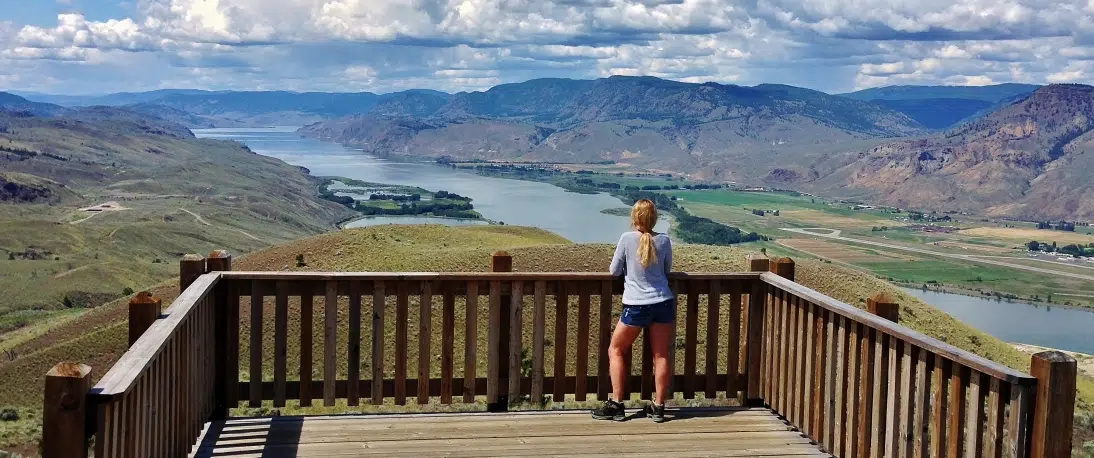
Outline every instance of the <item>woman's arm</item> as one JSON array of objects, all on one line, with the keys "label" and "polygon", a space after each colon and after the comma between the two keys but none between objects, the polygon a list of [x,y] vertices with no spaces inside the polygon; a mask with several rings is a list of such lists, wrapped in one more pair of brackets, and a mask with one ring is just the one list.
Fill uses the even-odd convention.
[{"label": "woman's arm", "polygon": [[671,272],[672,266],[672,256],[673,258],[671,238],[666,245],[668,249],[665,256],[664,265],[664,271],[666,276]]},{"label": "woman's arm", "polygon": [[622,235],[619,241],[609,268],[610,273],[615,276],[621,276],[625,274],[626,260],[625,256],[626,254],[624,238]]}]

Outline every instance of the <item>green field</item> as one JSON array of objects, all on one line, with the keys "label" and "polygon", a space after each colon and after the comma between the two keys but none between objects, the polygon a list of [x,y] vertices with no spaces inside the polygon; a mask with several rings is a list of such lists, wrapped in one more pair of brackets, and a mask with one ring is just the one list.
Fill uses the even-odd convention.
[{"label": "green field", "polygon": [[[670,195],[677,197],[677,203],[693,214],[777,238],[778,244],[796,255],[812,256],[868,271],[884,279],[903,285],[917,287],[928,284],[932,287],[974,295],[998,295],[1035,301],[1046,301],[1050,298],[1056,304],[1094,307],[1094,284],[1076,279],[880,247],[862,245],[784,231],[780,228],[824,228],[840,230],[844,237],[949,253],[1011,257],[1014,263],[1094,276],[1094,270],[1076,266],[1064,266],[1028,260],[1022,238],[1028,233],[1045,241],[1061,238],[1066,240],[1086,236],[1049,230],[1035,230],[1035,225],[993,221],[981,217],[954,215],[955,221],[935,224],[955,227],[962,230],[951,233],[919,231],[907,220],[908,212],[897,213],[892,209],[853,210],[850,205],[794,193],[747,192],[728,190],[705,190],[700,191],[670,191]],[[764,217],[752,213],[753,209],[767,210]],[[970,230],[977,235],[965,234]]]}]

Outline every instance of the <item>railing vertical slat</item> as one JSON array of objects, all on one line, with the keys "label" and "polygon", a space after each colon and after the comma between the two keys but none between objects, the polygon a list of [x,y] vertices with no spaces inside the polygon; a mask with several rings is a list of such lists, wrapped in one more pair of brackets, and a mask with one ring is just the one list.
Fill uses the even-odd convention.
[{"label": "railing vertical slat", "polygon": [[747,331],[742,331],[747,337],[742,340],[742,351],[746,356],[744,365],[747,378],[747,387],[740,387],[744,393],[741,397],[743,401],[758,403],[762,402],[764,381],[762,367],[763,357],[768,348],[761,344],[765,327],[766,319],[770,315],[766,310],[767,286],[765,282],[754,279],[745,290],[749,293],[747,320]]},{"label": "railing vertical slat", "polygon": [[987,401],[987,434],[984,445],[984,451],[983,456],[989,458],[1001,458],[1003,431],[1005,408],[1001,394],[1001,381],[995,377],[989,377]]},{"label": "railing vertical slat", "polygon": [[805,364],[802,372],[803,386],[801,391],[802,415],[802,429],[807,434],[814,437],[815,431],[813,421],[816,405],[813,399],[814,373],[816,336],[815,325],[814,305],[803,298],[802,303],[805,312],[803,323],[804,328],[805,344],[803,350]]},{"label": "railing vertical slat", "polygon": [[469,281],[466,286],[465,312],[466,316],[465,324],[464,373],[464,403],[473,403],[477,393],[475,387],[477,375],[478,309],[478,299],[479,281]]},{"label": "railing vertical slat", "polygon": [[844,449],[847,410],[846,391],[847,354],[848,320],[841,315],[837,315],[836,331],[837,335],[836,342],[834,386],[835,394],[835,417],[833,446],[834,454],[841,455]]},{"label": "railing vertical slat", "polygon": [[409,293],[408,289],[410,285],[406,280],[397,282],[396,312],[395,323],[396,327],[395,342],[395,374],[394,401],[396,405],[405,405],[407,396],[406,391],[407,369],[407,361],[409,356],[408,347]]},{"label": "railing vertical slat", "polygon": [[313,368],[313,351],[314,319],[314,297],[310,288],[300,296],[301,307],[300,336],[300,356],[299,379],[300,407],[312,407],[312,393],[311,389]]},{"label": "railing vertical slat", "polygon": [[797,425],[802,424],[798,415],[798,379],[800,362],[798,350],[802,346],[800,329],[801,317],[800,309],[798,305],[799,298],[795,296],[788,296],[786,306],[790,312],[789,329],[788,350],[787,360],[788,364],[787,391],[787,399],[785,416],[792,424]]},{"label": "railing vertical slat", "polygon": [[1024,458],[1028,457],[1030,427],[1033,414],[1032,407],[1032,391],[1030,387],[1013,384],[1010,386],[1009,411],[1007,420],[1006,445],[1004,456],[1011,458]]},{"label": "railing vertical slat", "polygon": [[253,408],[260,407],[262,402],[263,360],[262,354],[264,322],[263,318],[264,300],[263,282],[256,280],[251,284],[251,311],[250,346],[250,391],[249,406]]},{"label": "railing vertical slat", "polygon": [[373,284],[372,330],[372,382],[370,399],[372,405],[382,405],[384,397],[385,361],[385,338],[386,334],[385,321],[386,299],[385,282],[377,279]]},{"label": "railing vertical slat", "polygon": [[846,395],[844,409],[846,413],[844,446],[845,456],[850,457],[856,457],[857,442],[855,435],[858,430],[857,426],[858,416],[858,377],[860,362],[858,358],[858,351],[860,346],[859,337],[859,324],[853,320],[847,320],[848,325],[846,357],[847,359],[845,376],[846,380]]},{"label": "railing vertical slat", "polygon": [[962,452],[964,419],[965,411],[965,387],[969,369],[954,362],[952,365],[949,400],[949,421],[947,433],[948,445],[947,458],[960,458]]},{"label": "railing vertical slat", "polygon": [[348,281],[348,288],[347,342],[346,348],[347,368],[347,406],[359,406],[360,400],[361,336],[362,301],[361,286],[360,281]]},{"label": "railing vertical slat", "polygon": [[931,372],[928,366],[928,351],[923,348],[916,348],[915,388],[913,425],[914,457],[919,458],[923,457],[929,446],[928,440],[927,413],[930,403],[930,394]]},{"label": "railing vertical slat", "polygon": [[822,444],[826,429],[825,403],[825,375],[826,359],[825,344],[827,339],[825,333],[826,311],[814,304],[810,304],[813,313],[814,341],[812,348],[814,352],[812,373],[813,381],[811,396],[811,403],[813,407],[813,415],[811,436],[817,439]]},{"label": "railing vertical slat", "polygon": [[418,376],[417,401],[419,405],[429,404],[429,382],[431,374],[432,350],[431,352],[433,285],[431,281],[422,281],[419,303],[419,323]]},{"label": "railing vertical slat", "polygon": [[590,292],[586,284],[580,282],[579,287],[577,338],[575,369],[575,401],[582,402],[586,400],[589,348],[590,305]]},{"label": "railing vertical slat", "polygon": [[499,385],[500,379],[500,329],[502,325],[501,308],[501,282],[493,279],[490,283],[489,298],[489,306],[488,351],[487,396],[489,404],[495,404],[498,400],[501,388]]},{"label": "railing vertical slat", "polygon": [[871,387],[872,394],[871,399],[871,420],[869,429],[870,443],[869,447],[870,453],[869,458],[879,458],[883,456],[885,443],[885,412],[888,384],[888,377],[885,341],[886,335],[876,329],[873,333],[873,359]]},{"label": "railing vertical slat", "polygon": [[284,281],[276,281],[276,292],[274,316],[275,318],[274,339],[275,346],[274,351],[274,407],[284,407],[286,402],[287,354],[288,302],[288,283]]},{"label": "railing vertical slat", "polygon": [[566,293],[567,284],[560,280],[556,286],[556,306],[555,337],[553,342],[554,352],[554,383],[552,401],[558,403],[564,402],[566,392],[563,381],[566,374],[566,350],[568,345],[567,334],[568,304],[568,297]]},{"label": "railing vertical slat", "polygon": [[835,392],[838,388],[836,377],[836,342],[837,338],[836,323],[839,316],[829,310],[826,314],[825,326],[826,330],[826,340],[825,345],[826,361],[824,369],[825,388],[824,395],[824,421],[825,425],[823,443],[827,451],[832,452],[836,451],[834,441],[838,411],[835,402]]},{"label": "railing vertical slat", "polygon": [[965,457],[980,457],[982,452],[982,446],[984,418],[984,410],[983,393],[981,389],[983,382],[981,373],[975,370],[970,370],[967,399],[966,418]]},{"label": "railing vertical slat", "polygon": [[452,404],[452,393],[454,346],[455,308],[455,297],[453,289],[454,284],[450,281],[444,283],[442,287],[443,294],[442,303],[442,339],[441,364],[440,402],[445,405]]},{"label": "railing vertical slat", "polygon": [[[509,355],[505,355],[509,358],[508,373],[508,390],[510,403],[520,399],[521,393],[521,377],[523,341],[522,317],[523,313],[523,281],[513,281],[511,289],[510,304],[508,322],[510,332]],[[588,306],[588,297],[586,294],[584,316],[586,329],[585,336],[587,348]]]},{"label": "railing vertical slat", "polygon": [[929,457],[934,458],[940,458],[946,455],[946,420],[945,413],[948,391],[945,386],[949,378],[950,363],[937,353],[934,357],[934,372],[933,395],[931,419],[931,443]]},{"label": "railing vertical slat", "polygon": [[612,319],[613,283],[609,281],[602,281],[600,285],[600,304],[599,323],[600,333],[598,352],[598,400],[607,400],[612,390],[611,386],[608,353],[612,332]]},{"label": "railing vertical slat", "polygon": [[782,351],[784,347],[784,339],[786,334],[785,327],[785,308],[782,303],[782,291],[777,289],[773,288],[771,294],[772,309],[774,314],[774,320],[773,325],[774,331],[771,351],[772,372],[771,376],[772,380],[772,391],[770,404],[774,410],[781,413],[783,411],[782,396],[782,386],[781,382],[784,370],[783,366]]},{"label": "railing vertical slat", "polygon": [[856,421],[857,449],[859,457],[870,457],[870,434],[873,429],[872,402],[874,395],[872,375],[874,371],[874,362],[873,351],[876,332],[867,326],[863,326],[860,337],[859,357],[861,362],[859,366],[859,378],[858,389],[859,397],[857,407],[858,416]]},{"label": "railing vertical slat", "polygon": [[[734,280],[730,285],[729,323],[727,329],[727,372],[728,378],[726,399],[735,397],[743,404],[746,397],[739,394],[745,390],[738,383],[741,374],[740,367],[743,346],[741,345],[743,304],[742,299],[742,283]],[[754,345],[761,345],[758,340]]]},{"label": "railing vertical slat", "polygon": [[685,399],[693,399],[698,383],[696,372],[698,316],[698,302],[699,296],[696,285],[689,281],[686,287],[687,294],[686,311],[684,365],[684,372],[685,380],[683,394]]},{"label": "railing vertical slat", "polygon": [[648,330],[642,330],[642,346],[641,361],[642,363],[640,389],[640,397],[643,399],[650,399],[654,390],[654,378],[652,348],[650,336]]},{"label": "railing vertical slat", "polygon": [[[706,336],[706,361],[704,372],[706,383],[704,395],[708,399],[714,399],[718,390],[717,381],[718,369],[717,371],[719,341],[718,337],[719,329],[720,295],[721,284],[719,280],[708,281],[707,325]],[[732,374],[737,371],[727,369],[727,373]],[[726,398],[731,397],[728,392]]]},{"label": "railing vertical slat", "polygon": [[[777,327],[778,323],[777,310],[774,304],[773,287],[757,281],[757,285],[753,289],[752,296],[760,296],[765,311],[764,336],[763,350],[761,356],[763,361],[762,394],[765,404],[774,407],[776,403],[774,393],[774,383],[776,371],[774,364],[774,350],[777,346]],[[763,294],[756,294],[757,289]]]},{"label": "railing vertical slat", "polygon": [[894,336],[888,336],[887,361],[888,382],[886,406],[885,451],[885,456],[893,458],[899,456],[898,447],[900,432],[898,420],[900,398],[899,371],[900,361],[899,348],[902,343]]},{"label": "railing vertical slat", "polygon": [[905,340],[903,344],[903,351],[901,355],[900,382],[899,433],[899,458],[905,458],[912,454],[912,446],[914,442],[912,408],[915,403],[913,382],[915,375],[915,366],[913,362],[913,345]]},{"label": "railing vertical slat", "polygon": [[327,281],[325,285],[324,320],[324,373],[323,387],[324,406],[335,406],[335,384],[337,377],[337,318],[338,286],[335,281]]},{"label": "railing vertical slat", "polygon": [[[545,363],[544,342],[546,335],[546,280],[537,280],[534,285],[533,300],[533,357],[531,391],[531,402],[537,405],[541,404],[544,394]],[[600,366],[605,366],[607,359],[603,358],[599,360]]]}]

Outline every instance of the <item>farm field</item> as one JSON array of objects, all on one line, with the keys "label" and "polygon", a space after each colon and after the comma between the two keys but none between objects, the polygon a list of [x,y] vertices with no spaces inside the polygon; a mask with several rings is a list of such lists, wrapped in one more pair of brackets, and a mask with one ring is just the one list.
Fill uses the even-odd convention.
[{"label": "farm field", "polygon": [[[939,285],[948,290],[974,295],[993,294],[1043,301],[1052,296],[1054,303],[1078,306],[1094,306],[1094,283],[1075,279],[890,248],[861,245],[845,241],[779,230],[785,228],[838,230],[843,237],[947,254],[980,256],[1017,265],[1051,269],[1083,275],[1094,275],[1094,270],[1081,267],[1088,264],[1061,265],[1030,260],[1026,255],[1026,243],[1034,240],[1061,245],[1094,242],[1094,237],[1086,233],[1036,229],[1031,223],[995,222],[978,216],[952,215],[952,221],[930,223],[910,222],[906,211],[896,213],[894,209],[871,208],[855,210],[847,203],[835,203],[824,199],[791,193],[747,192],[728,190],[670,191],[679,204],[693,214],[774,237],[779,247],[797,251],[797,255],[811,256],[859,268],[896,283],[910,286]],[[765,210],[764,217],[753,214],[753,209]],[[934,225],[931,231],[924,230],[923,225]]]}]

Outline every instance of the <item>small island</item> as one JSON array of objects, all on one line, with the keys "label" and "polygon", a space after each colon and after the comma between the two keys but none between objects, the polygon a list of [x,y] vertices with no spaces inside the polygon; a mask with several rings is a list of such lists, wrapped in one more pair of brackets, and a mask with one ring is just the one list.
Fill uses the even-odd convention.
[{"label": "small island", "polygon": [[443,190],[439,190],[435,192],[416,187],[374,183],[338,177],[325,177],[319,191],[323,198],[346,206],[357,211],[366,216],[418,216],[466,219],[483,219],[474,209],[471,198]]}]

